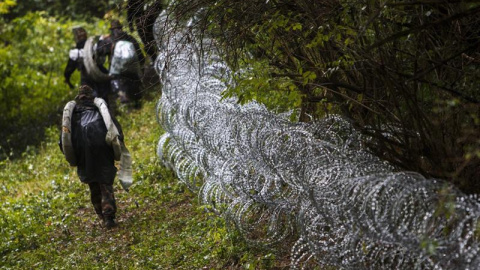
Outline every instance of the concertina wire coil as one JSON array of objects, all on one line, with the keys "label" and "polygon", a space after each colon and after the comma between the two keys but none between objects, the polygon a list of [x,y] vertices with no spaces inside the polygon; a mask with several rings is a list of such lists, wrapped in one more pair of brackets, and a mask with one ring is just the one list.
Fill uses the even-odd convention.
[{"label": "concertina wire coil", "polygon": [[287,117],[270,112],[263,105],[253,102],[240,106],[234,98],[222,98],[221,94],[231,82],[229,69],[216,52],[215,42],[198,34],[192,21],[184,25],[169,18],[164,11],[157,20],[155,27],[156,39],[161,53],[154,64],[162,82],[162,95],[157,105],[158,121],[166,132],[160,137],[157,148],[158,155],[164,163],[175,171],[179,179],[198,194],[202,202],[235,224],[247,239],[264,243],[278,243],[293,235],[297,237],[291,249],[292,268],[306,268],[313,263],[322,266],[335,266],[345,269],[480,269],[479,245],[478,241],[480,206],[477,196],[466,196],[444,181],[425,178],[417,173],[398,170],[366,151],[362,143],[364,139],[343,117],[333,115],[309,124],[288,122]]}]

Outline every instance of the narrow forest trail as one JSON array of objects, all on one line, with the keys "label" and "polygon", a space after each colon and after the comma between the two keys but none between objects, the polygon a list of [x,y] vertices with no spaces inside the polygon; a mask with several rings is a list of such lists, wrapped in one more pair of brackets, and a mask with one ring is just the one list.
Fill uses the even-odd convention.
[{"label": "narrow forest trail", "polygon": [[0,165],[0,215],[0,269],[212,269],[269,268],[275,264],[273,254],[257,248],[250,250],[237,233],[227,231],[224,220],[210,213],[198,204],[197,197],[175,178],[173,172],[162,166],[156,155],[156,146],[161,129],[155,120],[155,98],[145,102],[140,110],[121,109],[117,118],[123,127],[127,145],[133,157],[134,183],[129,193],[121,189],[118,179],[114,185],[118,207],[117,218],[119,226],[110,230],[105,229],[97,219],[90,202],[88,188],[77,179],[75,168],[68,166],[57,145],[58,135],[56,126],[49,129],[46,140],[38,150],[32,149],[24,154],[22,159],[13,161],[2,161]]}]

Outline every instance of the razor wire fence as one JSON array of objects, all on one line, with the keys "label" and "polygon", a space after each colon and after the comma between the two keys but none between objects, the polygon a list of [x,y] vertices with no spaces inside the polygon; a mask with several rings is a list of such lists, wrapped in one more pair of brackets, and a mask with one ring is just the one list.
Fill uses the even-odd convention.
[{"label": "razor wire fence", "polygon": [[444,181],[425,178],[417,173],[400,171],[369,153],[363,146],[364,138],[343,118],[333,115],[309,124],[291,122],[285,117],[268,111],[263,105],[253,102],[240,106],[234,98],[222,98],[221,94],[231,82],[229,69],[216,52],[215,42],[196,33],[193,21],[183,24],[172,19],[164,12],[156,22],[156,37],[161,52],[155,64],[163,86],[157,109],[158,121],[167,132],[159,138],[158,156],[177,173],[179,179],[199,194],[201,201],[234,223],[247,239],[264,243],[280,243],[293,235],[297,237],[291,247],[292,268],[307,267],[313,263],[322,266],[334,266],[349,269],[480,269],[479,238],[480,205],[477,196],[466,196]]}]

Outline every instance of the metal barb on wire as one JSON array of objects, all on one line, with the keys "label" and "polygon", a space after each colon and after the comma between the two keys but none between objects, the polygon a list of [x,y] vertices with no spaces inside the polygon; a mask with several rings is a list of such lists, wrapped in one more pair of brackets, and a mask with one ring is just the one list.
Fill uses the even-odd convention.
[{"label": "metal barb on wire", "polygon": [[205,38],[198,40],[194,27],[181,27],[164,12],[157,21],[156,32],[162,51],[156,62],[156,68],[161,77],[163,89],[157,108],[158,121],[166,131],[159,140],[157,153],[164,163],[175,171],[180,180],[199,193],[201,200],[233,222],[247,238],[252,236],[251,240],[276,243],[292,235],[299,236],[291,247],[292,269],[311,262],[324,266],[331,265],[348,269],[480,269],[478,234],[480,204],[476,196],[466,196],[442,180],[428,179],[417,173],[400,171],[374,156],[363,148],[363,137],[342,117],[334,115],[310,124],[293,123],[267,110],[263,105],[253,102],[241,106],[234,98],[222,98],[221,94],[229,82],[230,71],[212,47],[199,52],[200,44],[214,44]]}]

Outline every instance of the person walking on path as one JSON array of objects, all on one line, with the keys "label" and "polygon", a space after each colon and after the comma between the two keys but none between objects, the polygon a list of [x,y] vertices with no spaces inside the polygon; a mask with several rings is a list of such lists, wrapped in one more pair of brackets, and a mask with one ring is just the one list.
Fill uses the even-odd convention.
[{"label": "person walking on path", "polygon": [[142,92],[143,88],[141,79],[143,71],[143,67],[145,62],[145,57],[140,48],[139,44],[135,38],[123,31],[123,25],[117,20],[112,20],[110,29],[111,46],[111,59],[109,73],[111,77],[111,84],[112,92],[118,95],[122,103],[134,102],[135,107],[140,107],[139,102],[142,96]]},{"label": "person walking on path", "polygon": [[[77,70],[80,72],[80,85],[87,85],[94,89],[94,95],[101,98],[106,99],[108,94],[110,90],[110,82],[99,82],[94,79],[88,72],[86,67],[84,63],[84,58],[85,54],[84,49],[88,37],[87,33],[85,29],[81,27],[74,27],[72,31],[73,32],[76,45],[74,48],[69,51],[69,58],[66,66],[64,72],[65,83],[71,88],[69,89],[73,89],[76,87],[71,83],[70,79],[73,73]],[[108,71],[103,65],[97,64],[98,69],[103,73],[108,74]]]},{"label": "person walking on path", "polygon": [[[64,110],[64,119],[62,125],[62,136],[60,142],[60,147],[70,164],[77,167],[77,172],[78,176],[82,182],[88,184],[90,190],[91,202],[97,215],[103,222],[106,228],[111,228],[117,225],[115,221],[117,208],[114,193],[113,185],[117,170],[115,164],[115,160],[120,160],[119,155],[113,144],[109,144],[106,138],[112,133],[112,127],[107,127],[104,117],[98,103],[104,102],[103,99],[95,98],[93,94],[93,89],[87,85],[81,85],[74,101],[68,103]],[[114,138],[118,137],[117,144],[126,149],[123,143],[123,133],[120,125],[113,116],[110,116],[114,126]],[[107,110],[105,104],[101,104]],[[66,124],[65,118],[69,122]]]}]

